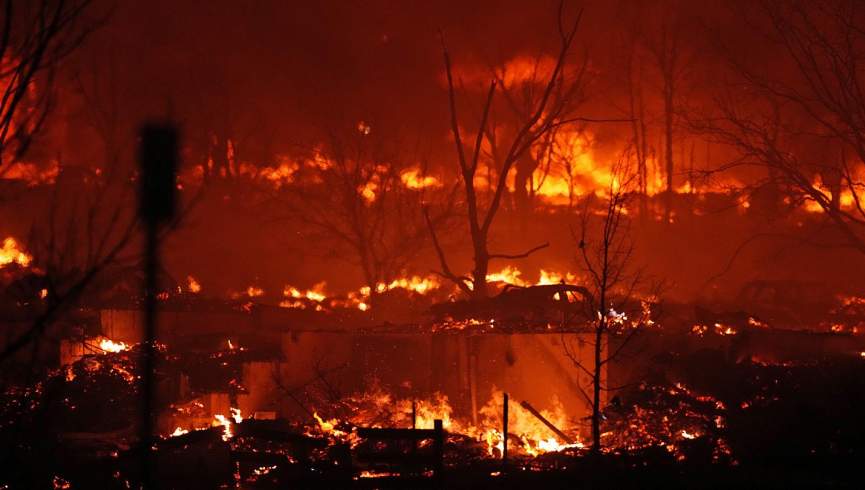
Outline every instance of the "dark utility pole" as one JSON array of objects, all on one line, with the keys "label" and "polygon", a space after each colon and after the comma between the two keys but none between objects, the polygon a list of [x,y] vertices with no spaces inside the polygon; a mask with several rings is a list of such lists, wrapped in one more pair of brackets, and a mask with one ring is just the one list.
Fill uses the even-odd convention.
[{"label": "dark utility pole", "polygon": [[145,234],[144,333],[142,345],[143,349],[143,358],[141,362],[142,395],[142,407],[139,436],[142,453],[142,482],[147,490],[158,487],[155,468],[155,456],[152,451],[156,413],[155,392],[156,362],[156,343],[158,336],[156,321],[157,274],[159,270],[158,236],[161,226],[171,220],[175,212],[175,190],[178,159],[178,133],[172,124],[149,124],[142,128],[140,134],[140,207],[139,211]]}]

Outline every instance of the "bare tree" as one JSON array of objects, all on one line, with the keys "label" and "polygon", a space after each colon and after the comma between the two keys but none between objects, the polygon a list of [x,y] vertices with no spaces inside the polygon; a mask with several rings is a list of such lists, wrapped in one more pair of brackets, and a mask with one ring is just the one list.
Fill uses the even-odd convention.
[{"label": "bare tree", "polygon": [[[627,208],[638,181],[638,176],[631,168],[629,158],[623,157],[613,165],[611,181],[600,209],[592,208],[592,199],[587,199],[581,218],[579,230],[573,233],[578,248],[579,260],[588,278],[590,294],[584,296],[592,337],[592,364],[587,366],[579,360],[571,340],[563,333],[562,342],[567,356],[590,380],[591,395],[580,385],[581,392],[592,408],[591,426],[592,436],[592,451],[597,454],[601,448],[602,392],[615,390],[607,385],[603,374],[607,365],[619,355],[637,331],[646,313],[641,305],[635,308],[633,299],[636,288],[640,286],[643,277],[642,272],[632,264],[634,245],[631,235]],[[614,350],[610,351],[610,336],[615,334],[625,335],[623,339]]]},{"label": "bare tree", "polygon": [[[516,132],[530,119],[549,82],[550,72],[553,68],[553,60],[546,56],[538,56],[533,60],[529,72],[521,75],[508,72],[525,71],[525,66],[510,67],[506,65],[493,71],[498,88],[510,113],[505,117],[509,124],[487,125],[486,138],[492,150],[488,153],[494,168],[499,170],[504,169],[503,157],[497,147],[497,130],[505,126],[511,131]],[[528,217],[532,207],[531,200],[534,194],[533,176],[543,166],[550,167],[556,127],[544,133],[540,138],[517,158],[515,164],[513,197],[515,210],[524,218]],[[551,106],[567,104],[561,111],[563,118],[572,113],[584,100],[585,79],[588,58],[584,57],[582,63],[564,80],[565,75],[564,70],[558,75],[564,79],[556,83],[551,97]]]},{"label": "bare tree", "polygon": [[628,54],[626,58],[628,101],[628,113],[631,120],[632,140],[637,166],[638,191],[640,196],[640,214],[642,219],[647,213],[648,175],[647,166],[648,154],[647,129],[643,91],[643,63],[638,51],[638,45],[634,36],[628,41]]},{"label": "bare tree", "polygon": [[[366,123],[361,123],[355,128],[339,133],[331,132],[328,143],[317,148],[300,165],[294,185],[280,193],[288,207],[290,217],[308,226],[313,232],[332,245],[334,254],[354,264],[360,269],[365,284],[369,289],[374,308],[378,283],[389,283],[405,270],[411,261],[428,243],[422,208],[423,202],[433,199],[428,188],[405,182],[409,171],[424,173],[425,169],[411,165],[385,142],[386,135],[376,136],[377,131]],[[444,216],[437,215],[433,221],[440,225]]]},{"label": "bare tree", "polygon": [[[865,183],[865,95],[862,89],[865,63],[865,10],[860,2],[841,0],[814,3],[767,1],[762,2],[760,11],[771,28],[767,34],[780,49],[772,54],[776,69],[766,70],[750,66],[742,59],[728,58],[737,80],[716,97],[713,112],[708,116],[691,116],[692,127],[737,150],[740,156],[714,170],[719,172],[744,167],[766,168],[766,176],[754,183],[752,187],[768,185],[784,190],[793,205],[807,200],[817,204],[840,234],[842,243],[865,254],[865,211],[861,199]],[[802,145],[815,145],[828,151],[816,152],[805,149]],[[840,201],[842,192],[848,194],[851,202],[843,207]]]},{"label": "bare tree", "polygon": [[22,157],[35,137],[41,130],[54,104],[53,86],[59,62],[81,44],[97,23],[84,21],[92,0],[49,0],[27,1],[3,0],[0,4],[0,83],[3,87],[0,99],[0,175],[9,169],[8,164]]},{"label": "bare tree", "polygon": [[[489,294],[486,278],[491,260],[523,258],[549,245],[544,243],[521,253],[512,254],[494,253],[489,250],[489,240],[490,230],[507,190],[507,180],[512,168],[529,152],[533,145],[555,128],[583,119],[570,116],[576,91],[574,78],[566,75],[568,59],[582,14],[581,11],[569,25],[565,25],[564,5],[562,1],[558,13],[558,28],[560,43],[554,65],[537,96],[527,98],[528,103],[521,112],[525,116],[507,142],[496,141],[489,136],[496,133],[488,128],[495,93],[501,81],[495,76],[489,86],[474,144],[469,153],[464,145],[457,108],[455,86],[450,54],[443,42],[443,50],[448,89],[451,124],[461,179],[463,184],[469,233],[472,241],[474,266],[470,276],[458,275],[451,269],[433,227],[429,227],[441,266],[440,274],[455,283],[464,293],[475,298],[483,298]],[[475,181],[483,144],[486,139],[496,155],[503,148],[496,166],[499,170],[489,202],[484,211]]]},{"label": "bare tree", "polygon": [[[662,9],[658,25],[654,28],[647,28],[642,32],[643,44],[651,55],[661,79],[661,93],[663,104],[663,138],[665,174],[665,223],[670,221],[674,188],[674,134],[676,126],[676,118],[678,94],[685,69],[689,62],[686,44],[683,39],[683,29],[682,20],[676,15],[670,13],[672,9]],[[636,149],[640,154],[644,154],[644,147]],[[638,101],[637,111],[642,111]]]}]

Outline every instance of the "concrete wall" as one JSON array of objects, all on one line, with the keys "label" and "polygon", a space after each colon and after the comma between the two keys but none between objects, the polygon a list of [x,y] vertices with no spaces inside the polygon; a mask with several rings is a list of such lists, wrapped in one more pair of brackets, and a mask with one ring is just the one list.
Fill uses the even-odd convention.
[{"label": "concrete wall", "polygon": [[[526,400],[540,410],[552,410],[557,400],[574,421],[590,416],[590,406],[578,386],[591,393],[590,379],[567,355],[562,342],[567,344],[572,355],[587,368],[592,367],[593,351],[591,334],[538,333],[534,334],[474,333],[467,331],[431,333],[427,330],[416,333],[389,333],[315,330],[271,325],[260,316],[240,313],[159,312],[160,339],[169,344],[198,336],[241,338],[255,333],[243,346],[253,350],[264,347],[262,343],[281,346],[282,360],[244,363],[241,383],[248,393],[238,395],[237,403],[244,414],[271,410],[290,418],[309,418],[309,412],[322,409],[328,395],[346,396],[380,386],[400,398],[424,398],[436,392],[446,395],[457,416],[472,419],[490,399],[494,390],[507,391],[515,402]],[[103,334],[113,340],[131,343],[141,341],[142,312],[125,310],[104,310],[101,316]],[[607,382],[607,366],[602,369],[602,384]]]},{"label": "concrete wall", "polygon": [[[240,312],[161,311],[156,315],[160,340],[169,344],[181,337],[199,335],[221,335],[228,337],[235,333],[251,331],[254,327],[255,319],[253,315]],[[107,309],[100,312],[100,322],[103,335],[115,341],[120,341],[130,343],[139,343],[143,337],[143,311],[139,310],[113,309]]]},{"label": "concrete wall", "polygon": [[[305,386],[313,387],[320,376],[326,379],[329,387],[346,395],[367,390],[376,384],[400,397],[425,397],[437,391],[447,396],[457,416],[473,418],[490,399],[494,389],[508,392],[514,401],[526,400],[539,409],[552,409],[557,399],[574,420],[590,415],[590,407],[577,385],[591,393],[589,377],[566,355],[563,341],[567,342],[572,355],[584,365],[590,367],[593,354],[590,334],[471,334],[467,333],[361,334],[296,331],[283,336],[282,343],[285,360],[279,369],[279,382],[285,387],[302,388],[297,391],[302,396]],[[248,379],[243,382],[252,393],[274,389],[272,380]],[[303,416],[304,411],[295,400],[289,400],[279,408],[285,416]],[[602,371],[602,383],[606,383],[606,367]],[[251,395],[258,400],[267,396]]]}]

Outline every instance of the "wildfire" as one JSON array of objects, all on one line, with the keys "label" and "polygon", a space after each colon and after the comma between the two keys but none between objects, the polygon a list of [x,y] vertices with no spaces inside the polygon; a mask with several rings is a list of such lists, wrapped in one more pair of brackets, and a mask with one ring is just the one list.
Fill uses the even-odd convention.
[{"label": "wildfire", "polygon": [[298,163],[287,158],[282,158],[278,166],[274,167],[265,167],[259,170],[258,175],[272,184],[277,189],[294,181],[294,177],[299,168]]},{"label": "wildfire", "polygon": [[[436,420],[441,420],[443,428],[448,432],[464,434],[486,445],[488,456],[501,457],[504,439],[501,432],[501,422],[503,403],[502,392],[494,390],[489,401],[480,411],[482,417],[478,424],[455,418],[447,396],[437,392],[425,399],[397,399],[390,393],[376,386],[363,393],[349,398],[352,414],[346,421],[355,426],[372,427],[386,426],[395,427],[414,427],[420,429],[432,429]],[[560,451],[566,448],[579,448],[584,446],[578,441],[571,443],[561,440],[545,424],[518,403],[510,403],[509,434],[511,438],[515,437],[521,442],[515,451],[534,456],[549,452]],[[324,419],[315,412],[313,416],[321,432],[351,443],[356,442],[354,434],[336,429],[338,419]],[[552,400],[552,410],[541,410],[540,414],[555,426],[564,429],[569,429],[568,420],[563,407],[558,400]]]},{"label": "wildfire", "polygon": [[326,299],[327,295],[325,291],[326,282],[321,282],[316,284],[310,289],[303,291],[295,287],[288,285],[284,287],[283,295],[287,298],[299,299],[304,298],[316,302],[320,302]]},{"label": "wildfire", "polygon": [[[855,207],[856,203],[856,199],[852,192],[848,189],[841,189],[838,198],[838,203],[842,209],[847,209]],[[812,213],[823,213],[824,209],[821,204],[807,195],[802,203],[802,208],[806,211]],[[834,194],[820,179],[815,179],[812,183],[812,187],[820,193],[824,195],[828,201],[834,200]]]},{"label": "wildfire", "polygon": [[331,419],[326,421],[319,416],[317,412],[313,412],[313,416],[322,431],[326,433],[331,433],[334,431],[334,427],[337,423],[337,419]]},{"label": "wildfire", "polygon": [[383,283],[378,283],[376,287],[378,293],[397,288],[404,289],[421,294],[425,294],[430,291],[439,288],[441,285],[437,278],[432,276],[423,277],[417,276],[394,279],[388,284]]},{"label": "wildfire", "polygon": [[214,427],[222,426],[224,429],[222,437],[223,441],[228,441],[234,436],[232,428],[232,423],[239,423],[243,420],[240,409],[235,408],[230,408],[230,416],[228,417],[222,414],[214,414],[214,420],[211,425]]},{"label": "wildfire", "polygon": [[487,274],[486,278],[487,282],[500,282],[517,286],[528,286],[531,284],[525,281],[520,277],[522,274],[520,270],[512,266],[508,266],[497,272]]},{"label": "wildfire", "polygon": [[[509,405],[509,415],[508,432],[510,436],[515,436],[519,439],[522,451],[533,457],[544,453],[559,451],[568,448],[582,448],[583,444],[578,439],[572,444],[559,440],[558,436],[552,432],[550,428],[521,405],[512,401]],[[486,443],[489,456],[500,457],[503,450],[503,437],[501,431],[501,420],[503,408],[503,393],[494,388],[489,401],[480,411],[484,418],[479,429],[474,429],[474,435],[480,440]],[[553,425],[561,430],[566,430],[570,425],[564,408],[558,399],[553,399],[551,404],[552,410],[540,410],[540,414]]]},{"label": "wildfire", "polygon": [[16,240],[12,237],[8,237],[3,240],[2,248],[0,248],[0,267],[2,267],[13,263],[23,267],[28,267],[32,261],[32,256],[27,253],[21,248]]},{"label": "wildfire", "polygon": [[[280,303],[280,307],[291,308],[312,308],[318,311],[324,311],[325,306],[355,308],[365,312],[369,307],[369,300],[372,290],[369,286],[362,287],[355,291],[351,291],[341,298],[333,296],[326,291],[326,282],[320,282],[305,290],[289,285],[285,286],[283,292],[284,299]],[[395,289],[402,289],[423,295],[440,288],[441,284],[437,277],[431,276],[424,277],[415,275],[397,278],[388,283],[382,282],[376,283],[375,292],[380,294]]]},{"label": "wildfire", "polygon": [[101,338],[98,345],[101,350],[107,353],[115,353],[124,351],[129,350],[129,346],[123,342],[116,342],[110,339],[106,338]]},{"label": "wildfire", "polygon": [[189,431],[180,427],[176,427],[174,431],[168,436],[171,437],[175,437],[189,433]]},{"label": "wildfire", "polygon": [[187,288],[190,293],[196,294],[201,292],[201,286],[199,282],[193,276],[189,275],[187,277]]},{"label": "wildfire", "polygon": [[443,186],[437,178],[423,174],[420,169],[409,169],[400,173],[400,178],[404,186],[410,189],[422,189],[430,187],[435,188]]},{"label": "wildfire", "polygon": [[[311,288],[305,289],[290,285],[284,285],[283,298],[278,305],[285,308],[312,309],[319,311],[337,307],[352,308],[365,311],[369,309],[371,295],[375,293],[380,294],[399,289],[421,295],[429,295],[446,287],[437,276],[406,275],[387,282],[378,282],[375,287],[365,286],[341,295],[335,295],[328,291],[324,281],[314,284]],[[538,281],[524,280],[522,271],[513,266],[507,266],[496,272],[492,272],[487,275],[487,281],[508,284],[521,287],[528,287],[534,285],[549,285],[565,283],[573,284],[579,281],[578,275],[568,272],[562,272],[540,269]],[[252,287],[244,293],[236,293],[231,297],[238,299],[243,296],[253,297],[259,289]]]},{"label": "wildfire", "polygon": [[537,285],[551,285],[564,283],[573,284],[577,282],[577,276],[569,272],[561,273],[540,269],[540,276]]},{"label": "wildfire", "polygon": [[523,279],[521,270],[511,265],[505,267],[497,272],[488,273],[486,277],[488,282],[499,282],[521,287],[528,287],[534,285],[550,285],[566,283],[571,284],[577,283],[579,279],[576,275],[570,272],[559,272],[542,269],[539,272],[539,279],[535,282]]},{"label": "wildfire", "polygon": [[230,297],[235,300],[238,300],[246,298],[249,299],[262,296],[266,293],[263,288],[253,285],[249,285],[245,290],[232,292],[230,293]]}]

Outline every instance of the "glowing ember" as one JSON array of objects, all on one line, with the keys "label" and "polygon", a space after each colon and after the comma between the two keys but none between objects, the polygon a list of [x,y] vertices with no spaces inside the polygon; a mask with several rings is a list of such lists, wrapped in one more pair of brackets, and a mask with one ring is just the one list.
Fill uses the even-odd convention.
[{"label": "glowing ember", "polygon": [[168,436],[171,437],[175,437],[189,433],[189,431],[184,429],[180,427],[176,427],[174,431]]},{"label": "glowing ember", "polygon": [[[304,308],[308,305],[302,300],[308,300],[319,304],[327,298],[325,291],[326,282],[321,282],[316,284],[310,289],[304,291],[292,286],[286,285],[283,291],[284,300],[280,302],[280,306],[290,308]],[[318,310],[321,310],[320,305],[316,305]]]},{"label": "glowing ember", "polygon": [[736,335],[737,331],[733,327],[719,323],[715,323],[714,326],[716,334],[721,335]]},{"label": "glowing ember", "polygon": [[400,476],[399,473],[379,471],[364,470],[359,473],[357,477],[365,479],[372,478],[389,478],[393,477]]},{"label": "glowing ember", "polygon": [[40,185],[53,184],[60,172],[59,164],[56,160],[52,160],[46,169],[34,163],[20,162],[14,162],[8,165],[4,170],[2,174],[3,179],[18,180],[26,182],[28,187]]}]

